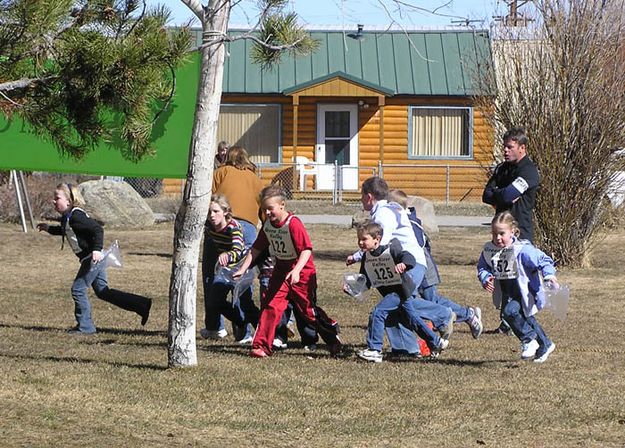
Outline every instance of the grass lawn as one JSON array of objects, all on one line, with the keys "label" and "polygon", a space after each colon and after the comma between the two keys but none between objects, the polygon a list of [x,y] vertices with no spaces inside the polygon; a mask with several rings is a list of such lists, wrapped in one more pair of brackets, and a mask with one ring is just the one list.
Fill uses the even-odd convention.
[{"label": "grass lawn", "polygon": [[[401,359],[375,364],[357,361],[354,352],[364,347],[364,332],[373,299],[359,304],[340,293],[344,257],[356,247],[354,230],[325,226],[309,226],[319,275],[319,303],[340,322],[347,351],[341,359],[331,359],[323,347],[312,355],[305,353],[296,339],[287,349],[266,360],[253,359],[229,336],[220,342],[197,340],[199,366],[191,369],[167,369],[167,336],[168,294],[173,226],[166,223],[147,230],[106,230],[106,241],[120,240],[125,266],[120,270],[109,270],[110,286],[150,296],[154,301],[149,324],[142,330],[139,317],[112,307],[91,295],[98,335],[84,337],[67,335],[64,330],[74,324],[69,287],[79,265],[68,246],[60,252],[60,238],[33,232],[24,235],[16,225],[1,224],[0,341],[0,437],[2,446],[104,447],[163,446],[325,447],[466,446],[625,446],[625,340],[622,336],[623,319],[625,231],[614,232],[594,251],[592,269],[559,272],[559,280],[573,290],[568,321],[558,321],[547,311],[538,317],[558,348],[544,365],[519,361],[519,344],[515,337],[486,334],[474,341],[466,324],[457,324],[449,348],[437,361]],[[498,324],[498,314],[475,278],[475,265],[482,245],[488,238],[488,229],[443,228],[434,241],[434,250],[444,281],[439,290],[460,303],[481,306],[487,329]],[[198,290],[198,319],[203,316],[201,294]]]}]

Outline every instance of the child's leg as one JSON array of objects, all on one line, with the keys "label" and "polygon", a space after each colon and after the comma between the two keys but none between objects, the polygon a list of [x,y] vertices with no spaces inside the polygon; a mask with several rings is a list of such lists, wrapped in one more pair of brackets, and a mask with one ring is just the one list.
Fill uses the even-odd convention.
[{"label": "child's leg", "polygon": [[420,318],[415,306],[419,300],[411,298],[401,302],[401,307],[409,321],[411,327],[428,345],[432,349],[437,349],[441,343],[441,338]]},{"label": "child's leg", "polygon": [[385,321],[387,318],[390,312],[398,309],[400,305],[400,297],[394,292],[383,297],[375,306],[371,312],[368,325],[366,339],[368,348],[380,352],[382,352]]},{"label": "child's leg", "polygon": [[536,334],[536,340],[539,344],[539,348],[537,353],[544,351],[553,344],[550,338],[545,334],[544,330],[537,320],[535,316],[530,316],[526,318],[529,325],[532,327]]},{"label": "child's leg", "polygon": [[420,354],[420,349],[418,341],[414,332],[408,328],[410,325],[403,313],[397,311],[390,312],[385,322],[385,329],[387,337],[393,353],[415,355]]},{"label": "child's leg", "polygon": [[453,301],[452,300],[440,295],[437,290],[436,285],[431,285],[420,290],[421,295],[424,300],[436,303],[445,307],[451,308],[451,309],[456,315],[456,322],[463,322],[468,320],[470,316],[470,312],[468,307],[462,306]]},{"label": "child's leg", "polygon": [[524,344],[536,339],[537,335],[535,330],[528,322],[522,311],[522,306],[519,300],[512,298],[508,298],[503,300],[505,304],[502,309],[502,315],[505,320],[517,338]]},{"label": "child's leg", "polygon": [[244,316],[239,307],[232,304],[228,300],[228,295],[232,289],[232,286],[216,280],[211,287],[210,291],[210,295],[206,304],[206,317],[205,319],[206,329],[210,331],[215,331],[219,329],[219,316],[222,315],[233,323],[238,326],[244,326]]},{"label": "child's leg", "polygon": [[275,330],[278,323],[288,304],[288,298],[291,286],[287,282],[284,275],[273,276],[261,303],[261,310],[258,324],[252,345],[253,349],[261,349],[267,354],[272,354],[272,345],[275,335]]},{"label": "child's leg", "polygon": [[[209,307],[208,303],[210,300],[211,289],[214,279],[214,270],[217,259],[210,256],[210,246],[205,236],[204,240],[202,264],[202,271],[203,293],[205,316],[205,329],[207,320],[206,311]],[[226,335],[224,318],[220,314],[219,318],[219,322],[217,330],[222,331]]]},{"label": "child's leg", "polygon": [[[91,308],[87,293],[88,287],[92,284],[94,280],[101,272],[105,272],[105,269],[90,271],[90,262],[87,261],[82,263],[72,285],[71,290],[72,297],[75,305],[75,316],[77,323],[77,330],[82,333],[95,333],[96,329],[92,319]],[[104,281],[106,281],[105,273],[104,275]]]},{"label": "child's leg", "polygon": [[114,305],[128,311],[134,312],[139,315],[143,316],[148,313],[151,306],[151,300],[143,296],[109,288],[107,282],[106,269],[102,266],[92,283],[92,287],[98,298]]}]

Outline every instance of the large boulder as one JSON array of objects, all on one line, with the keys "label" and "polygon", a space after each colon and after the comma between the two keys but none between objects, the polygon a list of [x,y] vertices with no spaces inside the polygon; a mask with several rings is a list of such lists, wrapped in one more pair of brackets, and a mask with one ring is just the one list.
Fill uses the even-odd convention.
[{"label": "large boulder", "polygon": [[82,183],[78,187],[86,202],[86,209],[93,218],[102,222],[107,226],[116,227],[145,227],[154,225],[154,216],[153,212],[144,199],[126,182],[117,182],[109,180],[95,180]]},{"label": "large boulder", "polygon": [[[416,196],[408,196],[407,206],[415,208],[417,216],[422,222],[424,228],[427,234],[431,235],[439,232],[434,209],[432,202],[424,198]],[[362,210],[356,212],[352,217],[352,226],[355,227],[370,217],[370,213]]]},{"label": "large boulder", "polygon": [[414,207],[418,218],[422,221],[422,224],[427,234],[432,235],[439,232],[439,230],[436,219],[435,211],[432,202],[422,197],[416,196],[408,196],[407,207]]}]

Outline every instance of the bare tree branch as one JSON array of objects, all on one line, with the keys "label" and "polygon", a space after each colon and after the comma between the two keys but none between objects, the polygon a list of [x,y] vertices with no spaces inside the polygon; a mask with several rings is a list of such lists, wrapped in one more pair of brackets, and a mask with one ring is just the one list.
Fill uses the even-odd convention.
[{"label": "bare tree branch", "polygon": [[39,78],[24,78],[17,80],[0,83],[0,92],[9,92],[26,88],[33,84],[40,82],[48,82],[57,78],[58,77],[49,76],[51,77]]},{"label": "bare tree branch", "polygon": [[204,9],[202,5],[199,0],[181,0],[196,16],[199,20],[203,23],[205,19],[204,13]]}]

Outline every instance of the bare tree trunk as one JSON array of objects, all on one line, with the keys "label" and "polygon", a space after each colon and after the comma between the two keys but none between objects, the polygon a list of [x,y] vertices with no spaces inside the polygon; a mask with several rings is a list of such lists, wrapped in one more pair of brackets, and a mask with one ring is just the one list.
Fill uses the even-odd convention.
[{"label": "bare tree trunk", "polygon": [[[218,116],[221,99],[225,49],[223,43],[201,46],[201,69],[192,135],[190,146],[187,179],[182,204],[176,216],[174,240],[174,247],[169,296],[168,361],[169,367],[181,367],[197,365],[195,320],[196,316],[197,274],[202,231],[207,214],[211,192]],[[229,0],[223,1],[211,0],[202,21],[203,33],[203,44],[208,44],[212,40],[226,33],[229,19],[231,4]]]}]

